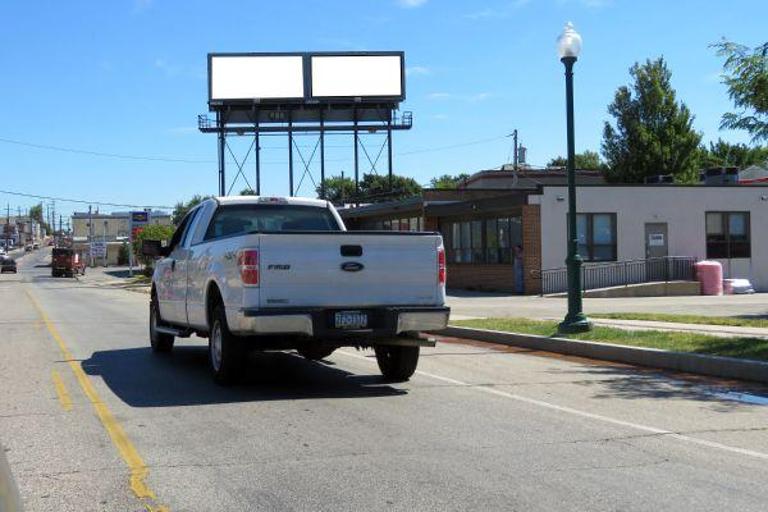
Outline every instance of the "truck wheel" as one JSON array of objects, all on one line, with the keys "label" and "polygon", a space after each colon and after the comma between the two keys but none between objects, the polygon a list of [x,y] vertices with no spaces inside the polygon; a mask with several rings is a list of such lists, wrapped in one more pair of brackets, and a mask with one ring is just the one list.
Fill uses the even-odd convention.
[{"label": "truck wheel", "polygon": [[229,331],[223,304],[217,304],[213,311],[213,322],[209,336],[209,365],[214,379],[217,383],[225,385],[233,383],[240,371],[245,357],[240,341]]},{"label": "truck wheel", "polygon": [[331,355],[336,349],[336,347],[321,344],[319,345],[307,345],[297,348],[297,352],[306,359],[314,361],[323,359]]},{"label": "truck wheel", "polygon": [[413,374],[417,367],[420,349],[418,346],[397,346],[381,345],[375,347],[375,353],[378,365],[384,377],[388,380],[395,382],[400,382],[407,381]]},{"label": "truck wheel", "polygon": [[166,333],[161,333],[156,330],[158,325],[162,324],[159,311],[159,306],[154,293],[150,302],[150,313],[149,330],[151,347],[154,352],[169,352],[172,350],[174,343],[174,336]]}]

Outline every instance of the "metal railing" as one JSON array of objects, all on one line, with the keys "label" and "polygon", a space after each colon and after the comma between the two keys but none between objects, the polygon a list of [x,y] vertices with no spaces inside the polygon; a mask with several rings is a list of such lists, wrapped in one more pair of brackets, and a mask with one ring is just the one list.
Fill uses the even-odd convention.
[{"label": "metal railing", "polygon": [[[664,257],[601,263],[585,263],[582,267],[582,284],[583,290],[587,290],[651,282],[666,282],[680,280],[694,280],[694,268],[697,258],[691,257],[670,256]],[[567,267],[537,271],[532,271],[533,277],[541,280],[541,295],[564,292],[568,290]]]}]

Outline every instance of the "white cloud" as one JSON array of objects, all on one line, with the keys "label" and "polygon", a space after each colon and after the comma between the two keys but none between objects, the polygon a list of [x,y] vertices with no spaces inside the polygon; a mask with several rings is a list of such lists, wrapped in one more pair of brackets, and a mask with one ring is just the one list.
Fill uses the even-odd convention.
[{"label": "white cloud", "polygon": [[424,66],[411,66],[406,68],[406,76],[413,76],[422,75],[422,76],[431,74],[431,70]]},{"label": "white cloud", "polygon": [[154,0],[134,0],[134,12],[138,12],[146,10],[152,7],[153,1]]},{"label": "white cloud", "polygon": [[587,8],[596,9],[610,6],[613,4],[613,0],[558,0],[557,4],[563,5],[576,2]]},{"label": "white cloud", "polygon": [[491,95],[493,94],[486,92],[482,92],[480,93],[474,94],[467,97],[466,99],[471,102],[477,102],[485,100],[493,96]]},{"label": "white cloud", "polygon": [[397,0],[397,2],[401,7],[406,8],[414,8],[419,7],[425,4],[428,0]]},{"label": "white cloud", "polygon": [[429,93],[427,96],[428,99],[436,100],[449,99],[453,97],[453,95],[449,93],[443,92],[432,92],[434,93]]}]

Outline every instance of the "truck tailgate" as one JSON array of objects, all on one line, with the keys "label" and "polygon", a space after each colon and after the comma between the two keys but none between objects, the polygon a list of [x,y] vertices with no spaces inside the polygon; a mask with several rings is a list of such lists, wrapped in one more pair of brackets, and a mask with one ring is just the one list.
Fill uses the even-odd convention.
[{"label": "truck tailgate", "polygon": [[[433,234],[399,233],[362,234],[348,232],[313,234],[260,234],[259,248],[261,281],[260,308],[308,307],[357,307],[399,305],[425,306],[443,303],[442,287],[438,285],[437,264],[437,248],[441,243],[440,235]],[[360,256],[341,255],[357,253],[359,246]]]}]

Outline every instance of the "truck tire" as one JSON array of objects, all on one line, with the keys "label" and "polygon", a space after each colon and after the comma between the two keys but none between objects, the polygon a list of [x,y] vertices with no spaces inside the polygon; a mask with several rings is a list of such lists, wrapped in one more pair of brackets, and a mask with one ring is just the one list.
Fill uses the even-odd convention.
[{"label": "truck tire", "polygon": [[209,336],[209,364],[214,380],[218,383],[224,385],[232,384],[239,374],[245,358],[245,354],[239,339],[229,331],[223,304],[219,303],[214,307],[212,317],[212,324]]},{"label": "truck tire", "polygon": [[375,353],[378,365],[383,376],[388,380],[394,382],[403,382],[408,380],[414,373],[418,363],[420,347],[416,346],[399,346],[381,345],[375,347]]},{"label": "truck tire", "polygon": [[337,347],[320,344],[313,345],[307,345],[297,348],[297,351],[300,355],[309,360],[314,361],[323,359],[329,356],[335,351]]},{"label": "truck tire", "polygon": [[174,343],[174,336],[166,333],[161,333],[156,330],[157,326],[162,324],[162,320],[160,316],[159,307],[156,297],[153,293],[150,303],[150,313],[149,328],[150,340],[152,351],[160,353],[165,352],[169,352],[172,350]]}]

